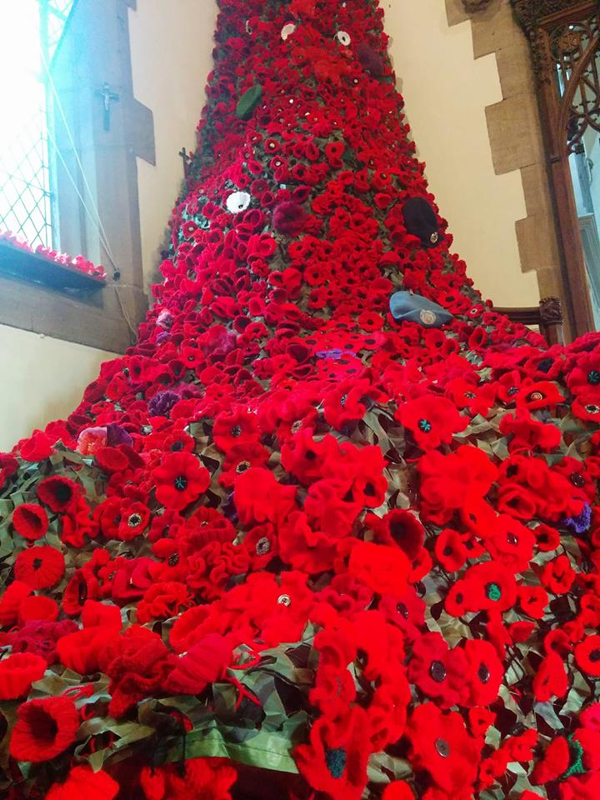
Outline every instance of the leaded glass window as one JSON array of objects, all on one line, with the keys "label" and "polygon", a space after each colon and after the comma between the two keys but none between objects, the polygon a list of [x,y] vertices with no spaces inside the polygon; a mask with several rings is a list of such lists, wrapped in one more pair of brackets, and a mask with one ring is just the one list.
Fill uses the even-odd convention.
[{"label": "leaded glass window", "polygon": [[62,38],[74,0],[19,0],[12,4],[11,11],[0,28],[0,72],[3,76],[3,109],[0,130],[0,231],[9,231],[25,239],[32,245],[52,246],[52,180],[49,154],[52,138],[47,111],[47,76],[53,56]]}]

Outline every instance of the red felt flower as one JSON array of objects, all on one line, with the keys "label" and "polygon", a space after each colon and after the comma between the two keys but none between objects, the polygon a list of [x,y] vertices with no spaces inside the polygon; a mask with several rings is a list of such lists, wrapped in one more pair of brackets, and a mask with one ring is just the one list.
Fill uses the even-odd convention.
[{"label": "red felt flower", "polygon": [[187,452],[168,454],[159,466],[153,471],[152,475],[156,488],[156,497],[159,502],[169,509],[180,510],[194,502],[206,491],[210,484],[210,473],[199,461],[195,456]]},{"label": "red felt flower", "polygon": [[17,721],[12,730],[9,749],[10,755],[18,761],[37,763],[50,760],[64,751],[73,743],[80,723],[79,714],[73,701],[66,697],[51,697],[30,701],[20,706],[17,712]]}]

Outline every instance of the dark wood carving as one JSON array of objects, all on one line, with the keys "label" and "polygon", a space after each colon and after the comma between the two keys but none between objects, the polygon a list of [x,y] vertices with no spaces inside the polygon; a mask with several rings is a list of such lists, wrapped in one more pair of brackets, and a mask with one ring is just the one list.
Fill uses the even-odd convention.
[{"label": "dark wood carving", "polygon": [[582,242],[569,160],[570,155],[583,151],[583,135],[591,127],[600,132],[600,102],[599,45],[600,0],[510,0],[516,17],[530,42],[533,64],[538,85],[538,96],[547,154],[548,168],[552,183],[563,257],[566,310],[575,333],[580,335],[595,328]]},{"label": "dark wood carving", "polygon": [[507,316],[511,321],[521,323],[525,325],[535,325],[539,327],[541,333],[549,345],[558,344],[564,344],[564,335],[563,328],[564,322],[561,302],[559,298],[550,297],[541,300],[538,307],[510,308],[501,308],[495,306],[494,310]]}]

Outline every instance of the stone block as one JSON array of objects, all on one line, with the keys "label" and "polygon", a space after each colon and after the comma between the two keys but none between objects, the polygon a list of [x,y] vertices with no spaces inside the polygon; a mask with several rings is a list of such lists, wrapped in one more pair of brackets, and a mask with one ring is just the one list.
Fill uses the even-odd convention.
[{"label": "stone block", "polygon": [[554,218],[553,214],[538,214],[516,222],[517,237],[521,259],[522,272],[550,270],[560,273],[560,259]]},{"label": "stone block", "polygon": [[529,165],[521,170],[522,179],[528,216],[534,216],[542,214],[553,214],[553,205],[550,178],[544,163],[540,163]]},{"label": "stone block", "polygon": [[501,4],[495,4],[486,12],[472,15],[472,25],[474,52],[476,58],[496,52],[513,44],[524,37],[513,15],[509,0],[502,0]]},{"label": "stone block", "polygon": [[485,109],[494,165],[496,174],[504,174],[523,167],[542,162],[544,157],[544,149],[536,97],[532,94],[521,94],[504,100]]},{"label": "stone block", "polygon": [[531,60],[530,48],[525,38],[521,40],[516,40],[511,44],[501,49],[496,53],[496,57],[503,97],[507,99],[519,94],[535,92],[535,83]]},{"label": "stone block", "polygon": [[445,0],[447,17],[449,26],[453,26],[461,23],[469,19],[469,15],[465,10],[462,0]]}]

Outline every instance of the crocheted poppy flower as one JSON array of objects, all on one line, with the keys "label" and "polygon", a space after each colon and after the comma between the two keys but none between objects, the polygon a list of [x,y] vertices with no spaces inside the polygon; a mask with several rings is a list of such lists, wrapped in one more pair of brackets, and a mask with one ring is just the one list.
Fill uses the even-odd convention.
[{"label": "crocheted poppy flower", "polygon": [[465,679],[467,687],[467,698],[463,705],[475,707],[491,705],[497,699],[500,684],[504,676],[504,669],[494,646],[487,641],[471,639],[465,642],[464,650],[467,660],[467,666],[465,674]]},{"label": "crocheted poppy flower", "polygon": [[567,375],[567,385],[570,391],[577,395],[586,394],[600,399],[600,356],[596,353],[581,353],[574,362],[573,367]]},{"label": "crocheted poppy flower", "polygon": [[39,500],[46,505],[53,511],[59,513],[63,513],[70,510],[80,492],[80,486],[68,478],[61,476],[52,476],[41,481],[37,487],[37,495]]},{"label": "crocheted poppy flower", "polygon": [[337,387],[328,391],[323,398],[323,406],[325,419],[337,430],[341,430],[349,423],[362,419],[370,403],[369,392],[373,390],[369,380],[360,380],[348,379],[339,383]]},{"label": "crocheted poppy flower", "polygon": [[542,584],[551,592],[558,595],[566,594],[570,589],[575,579],[576,575],[568,557],[563,554],[547,563],[542,572],[541,579]]},{"label": "crocheted poppy flower", "polygon": [[468,556],[468,552],[462,537],[455,531],[451,529],[445,529],[436,537],[434,552],[437,560],[446,571],[451,572],[456,572],[463,566]]},{"label": "crocheted poppy flower", "polygon": [[213,438],[217,447],[226,452],[234,445],[244,441],[253,440],[258,440],[259,434],[259,429],[257,416],[246,409],[239,407],[229,412],[224,412],[216,416],[213,431]]},{"label": "crocheted poppy flower", "polygon": [[91,768],[86,766],[77,766],[72,768],[65,782],[54,784],[46,796],[46,800],[75,800],[84,796],[88,800],[114,800],[119,792],[120,785],[103,770],[95,771]]},{"label": "crocheted poppy flower", "polygon": [[56,586],[63,577],[65,570],[65,560],[63,554],[55,548],[47,546],[35,546],[21,552],[17,557],[14,568],[15,576],[18,580],[36,590],[46,589]]},{"label": "crocheted poppy flower", "polygon": [[462,703],[465,688],[464,681],[467,659],[463,650],[457,649],[450,650],[443,637],[438,633],[432,632],[424,634],[414,642],[412,656],[408,665],[408,677],[410,682],[416,684],[426,695],[435,699],[440,708],[449,708],[454,705]]},{"label": "crocheted poppy flower", "polygon": [[418,468],[421,476],[421,495],[424,500],[424,515],[443,524],[449,520],[454,510],[460,509],[468,498],[480,498],[486,495],[497,475],[497,468],[483,451],[475,447],[463,446],[454,453],[443,455],[437,451],[431,451],[419,460]]},{"label": "crocheted poppy flower", "polygon": [[19,463],[15,457],[9,454],[0,453],[0,488],[3,488],[9,478],[17,472],[19,465]]},{"label": "crocheted poppy flower", "polygon": [[492,562],[486,562],[474,565],[467,570],[463,578],[452,585],[446,599],[446,610],[452,615],[461,616],[467,611],[505,611],[516,603],[517,591],[515,576],[500,565]]},{"label": "crocheted poppy flower", "polygon": [[231,664],[233,657],[232,648],[225,638],[215,633],[210,634],[199,641],[183,656],[179,658],[164,684],[165,690],[173,694],[187,694],[196,695],[201,693],[209,683],[213,683],[223,677],[227,668]]},{"label": "crocheted poppy flower", "polygon": [[594,634],[586,637],[584,641],[577,645],[574,652],[576,662],[583,672],[594,677],[600,677],[600,635]]},{"label": "crocheted poppy flower", "polygon": [[190,758],[179,764],[169,764],[159,767],[143,767],[140,776],[140,784],[147,800],[187,800],[191,797],[209,800],[232,800],[230,789],[236,781],[238,776],[236,769],[222,759],[202,758]]},{"label": "crocheted poppy flower", "polygon": [[508,414],[501,419],[500,430],[509,440],[509,452],[516,452],[527,451],[532,452],[536,449],[545,452],[550,452],[559,446],[561,439],[561,432],[555,425],[542,423],[532,417],[528,410],[524,408],[518,408],[514,415]]},{"label": "crocheted poppy flower", "polygon": [[369,724],[367,712],[358,706],[352,706],[342,717],[335,720],[322,716],[314,724],[310,733],[310,743],[296,748],[294,758],[300,772],[313,789],[327,793],[334,800],[360,800],[367,780],[366,770],[369,750],[366,734]]},{"label": "crocheted poppy flower", "polygon": [[410,743],[410,759],[416,769],[428,772],[436,787],[449,794],[456,792],[464,792],[471,788],[476,778],[480,752],[478,743],[468,734],[462,717],[456,712],[445,713],[433,703],[427,703],[416,707],[410,716],[406,734]]},{"label": "crocheted poppy flower", "polygon": [[73,701],[66,697],[51,697],[30,701],[20,706],[17,712],[17,721],[11,732],[9,749],[10,755],[18,761],[39,763],[50,760],[66,750],[74,741],[80,722],[79,714]]},{"label": "crocheted poppy flower", "polygon": [[5,590],[0,600],[0,624],[4,627],[10,627],[16,623],[18,616],[20,607],[24,599],[32,594],[32,589],[29,585],[17,580],[11,583]]},{"label": "crocheted poppy flower", "polygon": [[31,437],[21,440],[18,445],[21,457],[27,461],[32,462],[38,462],[49,457],[53,451],[53,440],[43,432],[37,429]]},{"label": "crocheted poppy flower", "polygon": [[451,442],[454,434],[464,430],[468,423],[468,419],[459,414],[454,404],[445,398],[427,395],[398,406],[395,416],[402,425],[410,431],[417,445],[425,450],[430,450]]},{"label": "crocheted poppy flower", "polygon": [[519,602],[521,608],[524,613],[535,619],[542,619],[549,601],[548,594],[542,587],[536,586],[520,586],[518,590]]},{"label": "crocheted poppy flower", "polygon": [[170,509],[181,510],[195,501],[206,491],[210,484],[210,473],[195,456],[187,452],[168,454],[163,460],[160,466],[153,471],[152,475],[156,488],[156,498],[161,504]]},{"label": "crocheted poppy flower", "polygon": [[554,698],[560,698],[566,695],[569,687],[568,678],[562,656],[551,650],[538,668],[533,680],[533,694],[537,701],[542,702],[547,702]]},{"label": "crocheted poppy flower", "polygon": [[358,542],[351,551],[348,570],[352,576],[370,588],[383,594],[390,593],[402,593],[406,587],[410,568],[410,564],[404,552],[398,548],[366,542]]},{"label": "crocheted poppy flower", "polygon": [[492,558],[515,573],[526,569],[532,556],[535,543],[535,536],[533,532],[517,520],[507,515],[500,515],[495,520],[491,531],[486,532],[485,541],[486,546]]},{"label": "crocheted poppy flower", "polygon": [[386,787],[382,796],[382,800],[414,800],[415,796],[408,783],[404,781],[394,781]]},{"label": "crocheted poppy flower", "polygon": [[274,228],[280,233],[290,235],[298,235],[303,229],[306,223],[306,215],[304,209],[300,204],[293,201],[286,201],[277,205],[274,210],[272,220]]},{"label": "crocheted poppy flower", "polygon": [[0,700],[15,700],[21,698],[28,693],[32,683],[42,678],[47,666],[46,661],[38,655],[26,653],[15,653],[0,662]]},{"label": "crocheted poppy flower", "polygon": [[376,541],[385,544],[398,546],[402,549],[410,561],[414,561],[419,556],[425,536],[425,531],[415,514],[403,509],[394,509],[380,518],[374,514],[368,514],[365,519],[365,524],[374,532]]},{"label": "crocheted poppy flower", "polygon": [[22,536],[29,541],[34,541],[44,536],[48,528],[49,522],[48,517],[45,511],[40,505],[28,503],[18,505],[13,514],[12,521],[14,529]]},{"label": "crocheted poppy flower", "polygon": [[105,671],[110,676],[109,692],[112,698],[109,705],[110,714],[115,717],[122,716],[141,699],[152,696],[159,691],[172,668],[169,652],[158,635],[145,628],[130,628],[128,632],[117,640],[112,649],[112,658]]},{"label": "crocheted poppy flower", "polygon": [[57,619],[60,612],[60,608],[57,602],[52,598],[41,595],[34,596],[30,595],[21,602],[18,612],[18,621],[20,625],[33,620],[42,620],[53,621]]},{"label": "crocheted poppy flower", "polygon": [[66,667],[82,675],[91,675],[97,672],[106,670],[111,646],[114,642],[116,633],[114,629],[103,629],[99,627],[86,628],[62,637],[58,640],[56,650],[61,663]]}]

